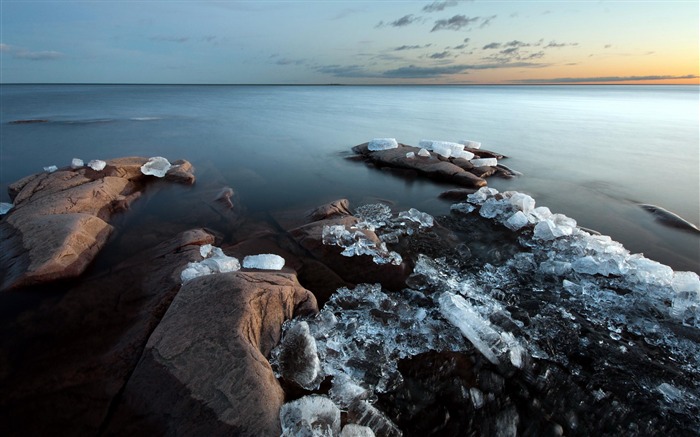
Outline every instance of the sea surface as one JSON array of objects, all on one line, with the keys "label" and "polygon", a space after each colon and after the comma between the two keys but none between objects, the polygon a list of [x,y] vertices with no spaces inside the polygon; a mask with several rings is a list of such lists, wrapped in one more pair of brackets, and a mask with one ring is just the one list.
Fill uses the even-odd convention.
[{"label": "sea surface", "polygon": [[[482,142],[483,147],[509,156],[503,163],[524,175],[511,180],[489,178],[489,185],[500,190],[519,190],[534,196],[538,204],[575,218],[580,225],[611,236],[631,250],[680,270],[700,271],[700,239],[699,234],[664,226],[638,204],[656,204],[698,225],[700,221],[700,187],[699,88],[695,86],[197,86],[157,85],[0,85],[0,201],[8,202],[7,185],[48,165],[67,166],[73,157],[87,160],[136,155],[190,160],[195,166],[198,182],[191,190],[203,190],[225,184],[233,187],[241,204],[250,212],[267,212],[312,206],[346,196],[353,206],[385,200],[402,209],[413,207],[434,215],[449,214],[450,203],[437,199],[439,193],[453,186],[420,179],[405,179],[348,159],[352,146],[377,137],[393,137],[404,144],[417,145],[420,139],[455,141],[468,139]],[[47,120],[41,123],[11,124],[15,120]]]}]

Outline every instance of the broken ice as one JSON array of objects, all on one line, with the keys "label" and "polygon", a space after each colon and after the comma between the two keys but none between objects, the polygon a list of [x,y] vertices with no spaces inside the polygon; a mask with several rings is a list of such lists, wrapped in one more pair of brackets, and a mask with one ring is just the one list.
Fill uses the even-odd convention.
[{"label": "broken ice", "polygon": [[349,257],[363,255],[367,255],[372,256],[373,260],[376,264],[385,264],[390,263],[394,265],[400,265],[403,261],[401,257],[398,253],[392,251],[388,251],[384,242],[377,243],[369,239],[366,234],[358,230],[351,232],[346,229],[343,225],[327,225],[323,227],[322,236],[322,242],[326,245],[336,245],[345,249],[340,254]]},{"label": "broken ice", "polygon": [[88,167],[96,171],[101,171],[105,168],[106,164],[106,162],[102,160],[92,160],[88,162]]},{"label": "broken ice", "polygon": [[58,167],[54,165],[49,165],[51,166],[43,167],[43,170],[49,173],[52,173],[58,170]]},{"label": "broken ice", "polygon": [[470,162],[476,167],[492,166],[493,167],[497,166],[497,159],[495,158],[480,158],[478,159],[472,159]]},{"label": "broken ice", "polygon": [[377,151],[398,148],[398,144],[395,138],[375,138],[370,141],[368,145],[368,151]]},{"label": "broken ice", "polygon": [[454,156],[454,152],[462,152],[464,148],[464,145],[457,143],[442,141],[432,141],[432,150],[436,153],[444,157],[449,158],[450,156]]},{"label": "broken ice", "polygon": [[457,150],[459,151],[452,151],[452,157],[455,158],[459,158],[463,159],[470,160],[475,157],[474,153],[467,151],[461,150]]},{"label": "broken ice", "polygon": [[421,228],[426,227],[432,227],[434,223],[434,220],[432,216],[426,213],[420,211],[414,208],[410,208],[408,211],[404,211],[400,212],[398,217],[401,218],[408,219],[419,224]]},{"label": "broken ice", "polygon": [[280,270],[284,267],[285,259],[279,255],[273,254],[259,254],[257,255],[248,255],[243,260],[243,267],[247,268],[269,270]]},{"label": "broken ice", "polygon": [[423,157],[430,157],[430,153],[427,149],[423,148],[421,148],[417,153],[418,156]]},{"label": "broken ice", "polygon": [[341,432],[340,437],[375,437],[375,434],[370,427],[349,423],[344,426]]},{"label": "broken ice", "polygon": [[84,166],[84,161],[81,159],[77,158],[73,158],[71,162],[71,168],[76,169],[80,168]]},{"label": "broken ice", "polygon": [[180,274],[182,283],[186,282],[197,277],[220,273],[235,271],[240,270],[240,263],[236,258],[225,255],[221,249],[210,244],[200,245],[200,254],[204,259],[199,262],[190,262]]},{"label": "broken ice", "polygon": [[280,410],[280,420],[282,428],[282,432],[281,437],[295,437],[299,436],[320,437],[335,437],[340,433],[341,425],[341,413],[337,406],[327,397],[315,395],[308,395],[283,405]]},{"label": "broken ice", "polygon": [[415,152],[410,152],[406,153],[406,159],[411,159],[415,158]]},{"label": "broken ice", "polygon": [[145,175],[150,175],[158,177],[164,177],[171,166],[170,162],[166,158],[160,157],[151,157],[145,164],[141,166],[141,172]]},{"label": "broken ice", "polygon": [[476,149],[480,149],[481,147],[481,143],[476,141],[467,140],[463,140],[459,142],[464,145],[467,148]]},{"label": "broken ice", "polygon": [[4,215],[8,213],[13,207],[13,204],[4,202],[0,202],[0,215]]}]

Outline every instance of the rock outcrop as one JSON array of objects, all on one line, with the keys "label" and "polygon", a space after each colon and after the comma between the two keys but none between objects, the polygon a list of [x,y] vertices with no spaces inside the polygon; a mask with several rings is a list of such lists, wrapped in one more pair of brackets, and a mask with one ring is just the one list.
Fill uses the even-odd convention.
[{"label": "rock outcrop", "polygon": [[283,272],[240,271],[200,277],[185,283],[148,342],[142,358],[125,388],[122,399],[106,429],[105,435],[224,435],[255,436],[280,434],[279,410],[284,401],[284,394],[266,358],[279,340],[283,321],[299,315],[314,314],[318,311],[314,296],[300,285],[293,273]]},{"label": "rock outcrop", "polygon": [[[42,173],[31,175],[10,185],[8,189],[15,205],[0,223],[0,260],[4,268],[0,272],[0,290],[4,290],[61,279],[77,277],[82,273],[105,244],[113,228],[109,223],[112,214],[129,208],[130,204],[140,196],[148,182],[156,178],[141,173],[141,166],[146,162],[147,158],[131,157],[110,160],[102,171],[96,171],[88,167],[66,168],[50,173]],[[178,161],[166,175],[165,179],[180,183],[191,184],[195,181],[191,164],[186,161]]]}]

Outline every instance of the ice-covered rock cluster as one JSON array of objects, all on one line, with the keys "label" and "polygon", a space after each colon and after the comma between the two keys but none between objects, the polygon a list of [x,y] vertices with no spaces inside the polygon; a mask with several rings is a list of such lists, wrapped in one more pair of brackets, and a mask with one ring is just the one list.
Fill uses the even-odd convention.
[{"label": "ice-covered rock cluster", "polygon": [[376,264],[385,264],[390,263],[399,266],[402,262],[402,258],[398,253],[388,250],[385,242],[376,242],[369,238],[365,233],[360,230],[349,230],[343,225],[325,225],[322,231],[322,242],[326,245],[335,245],[344,248],[340,255],[349,257],[363,255],[367,255],[371,256]]},{"label": "ice-covered rock cluster", "polygon": [[240,270],[241,266],[237,258],[225,255],[221,249],[210,244],[205,244],[200,247],[200,254],[204,259],[199,262],[190,262],[181,273],[181,278],[182,284],[197,277],[209,275],[216,273],[222,273]]},{"label": "ice-covered rock cluster", "polygon": [[170,163],[166,158],[157,156],[158,157],[151,157],[145,164],[141,166],[141,172],[145,175],[150,175],[163,178],[171,167],[172,167]]},{"label": "ice-covered rock cluster", "polygon": [[445,141],[421,140],[419,143],[419,147],[423,148],[427,151],[431,151],[446,158],[461,158],[469,160],[476,156],[472,153],[464,150],[465,146],[464,144]]},{"label": "ice-covered rock cluster", "polygon": [[371,140],[368,144],[368,150],[373,151],[377,151],[398,148],[398,142],[393,138],[376,138]]}]

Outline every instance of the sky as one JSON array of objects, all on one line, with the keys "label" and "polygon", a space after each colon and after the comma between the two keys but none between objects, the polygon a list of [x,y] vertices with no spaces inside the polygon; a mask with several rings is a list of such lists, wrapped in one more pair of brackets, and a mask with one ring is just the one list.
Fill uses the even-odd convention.
[{"label": "sky", "polygon": [[66,1],[0,0],[0,83],[171,83],[228,84],[574,84],[579,83],[698,84],[700,72],[699,48],[700,10],[699,1],[394,1],[390,0],[356,1],[232,1],[118,0]]}]

